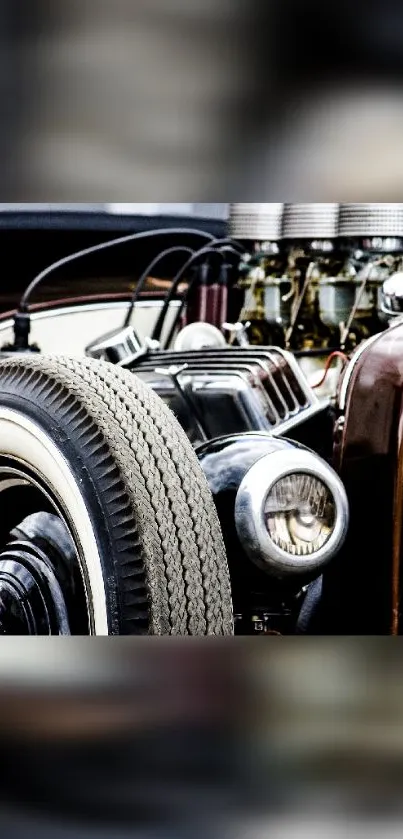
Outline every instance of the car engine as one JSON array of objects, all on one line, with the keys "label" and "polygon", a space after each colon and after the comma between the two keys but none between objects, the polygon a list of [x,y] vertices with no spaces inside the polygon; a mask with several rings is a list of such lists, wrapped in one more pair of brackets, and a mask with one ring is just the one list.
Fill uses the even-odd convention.
[{"label": "car engine", "polygon": [[245,246],[245,256],[241,264],[238,284],[245,292],[239,320],[250,322],[251,343],[266,343],[269,336],[275,338],[277,343],[300,354],[318,353],[335,349],[350,350],[363,340],[384,329],[387,318],[382,297],[382,287],[385,280],[401,271],[403,258],[403,204],[306,204],[231,204],[230,230],[232,235]]},{"label": "car engine", "polygon": [[[133,333],[129,315],[125,322],[126,333],[120,330],[89,346],[88,354],[132,366],[157,387],[157,381],[150,368],[155,363],[181,367],[187,363],[186,380],[196,375],[195,365],[200,364],[197,390],[200,401],[202,380],[207,385],[207,371],[211,371],[216,384],[208,386],[209,399],[213,399],[213,390],[232,371],[231,387],[235,385],[235,374],[254,382],[248,420],[227,416],[228,427],[239,429],[273,428],[296,418],[291,407],[285,408],[278,393],[273,391],[274,406],[262,408],[262,383],[245,363],[256,365],[266,375],[265,361],[252,348],[277,348],[270,353],[296,370],[296,361],[315,404],[312,388],[319,398],[334,398],[341,369],[349,354],[363,341],[387,328],[390,319],[401,312],[395,291],[403,276],[403,204],[230,204],[228,238],[204,243],[200,250],[187,251],[182,268],[174,278],[152,332],[153,352],[142,351],[142,343]],[[161,392],[180,387],[185,371],[178,369],[174,384],[158,385]],[[150,271],[163,260],[167,251],[158,252],[150,267]],[[178,307],[167,332],[167,318],[174,304]],[[132,315],[139,298],[137,291],[131,309]],[[140,293],[147,270],[139,280]],[[177,296],[183,282],[185,290]]]}]

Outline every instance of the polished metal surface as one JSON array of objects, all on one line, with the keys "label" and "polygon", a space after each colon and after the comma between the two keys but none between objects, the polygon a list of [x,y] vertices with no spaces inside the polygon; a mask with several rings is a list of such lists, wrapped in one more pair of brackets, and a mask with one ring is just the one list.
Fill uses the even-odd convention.
[{"label": "polished metal surface", "polygon": [[312,241],[317,240],[332,240],[337,237],[339,204],[335,203],[287,203],[284,208],[282,235],[283,239],[290,241],[308,240]]},{"label": "polished metal surface", "polygon": [[132,326],[128,326],[114,330],[100,337],[94,342],[87,346],[86,351],[86,355],[93,358],[112,361],[116,363],[131,357],[135,354],[142,351],[143,345]]},{"label": "polished metal surface", "polygon": [[[311,388],[298,363],[291,353],[274,347],[227,347],[222,348],[185,351],[161,351],[139,360],[131,369],[142,378],[145,374],[147,383],[172,407],[172,400],[165,381],[156,376],[156,368],[168,367],[172,364],[186,364],[186,378],[196,408],[204,417],[212,437],[232,433],[267,430],[274,434],[281,435],[321,412],[324,406]],[[186,415],[183,421],[187,434],[191,429],[191,419]],[[174,412],[178,415],[178,406],[174,405]]]},{"label": "polished metal surface", "polygon": [[284,205],[281,203],[232,203],[230,207],[229,232],[233,238],[241,240],[248,240],[258,242],[270,241],[275,242],[281,240],[283,211]]},{"label": "polished metal surface", "polygon": [[194,322],[184,327],[179,333],[175,341],[174,347],[175,351],[184,351],[199,350],[205,348],[218,348],[226,346],[225,337],[219,329],[209,323],[199,322]]},{"label": "polished metal surface", "polygon": [[380,296],[381,304],[381,309],[384,314],[394,317],[403,315],[403,271],[392,275],[383,284]]},{"label": "polished metal surface", "polygon": [[392,237],[403,238],[403,203],[342,203],[340,207],[338,231],[339,236],[343,238],[351,238]]},{"label": "polished metal surface", "polygon": [[[322,568],[337,554],[343,543],[347,533],[349,517],[349,507],[346,493],[340,478],[326,462],[313,453],[305,450],[296,449],[271,453],[261,458],[249,469],[238,490],[235,507],[235,520],[238,536],[246,553],[253,562],[268,573],[281,578],[319,574]],[[333,531],[324,545],[317,551],[307,556],[295,556],[285,551],[276,545],[269,534],[264,515],[265,506],[271,489],[281,478],[302,473],[313,476],[323,482],[333,497],[335,508],[335,519]]]}]

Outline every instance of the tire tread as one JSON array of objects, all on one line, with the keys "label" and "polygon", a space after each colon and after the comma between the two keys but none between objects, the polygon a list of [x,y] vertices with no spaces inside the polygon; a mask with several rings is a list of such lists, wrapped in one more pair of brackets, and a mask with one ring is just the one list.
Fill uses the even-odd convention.
[{"label": "tire tread", "polygon": [[[234,633],[230,581],[221,530],[211,493],[191,445],[172,413],[152,390],[131,373],[106,363],[89,359],[80,360],[64,357],[33,356],[0,362],[0,391],[10,386],[24,390],[27,398],[43,401],[63,422],[64,432],[78,436],[82,456],[89,465],[110,514],[108,518],[114,546],[113,559],[118,591],[121,634],[148,630],[150,634],[201,635],[225,635]],[[138,583],[143,576],[143,597]]]}]

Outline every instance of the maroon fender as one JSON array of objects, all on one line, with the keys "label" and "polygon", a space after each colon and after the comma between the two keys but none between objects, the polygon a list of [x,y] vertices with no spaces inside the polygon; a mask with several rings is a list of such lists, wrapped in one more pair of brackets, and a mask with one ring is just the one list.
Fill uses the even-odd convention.
[{"label": "maroon fender", "polygon": [[344,415],[343,428],[338,453],[340,464],[349,456],[369,451],[373,454],[387,454],[392,449],[396,452],[398,426],[401,408],[403,385],[403,322],[393,326],[383,333],[372,338],[356,351],[345,371],[339,390],[339,406]]},{"label": "maroon fender", "polygon": [[[336,570],[333,582],[340,618],[340,609],[345,610],[346,631],[398,634],[401,629],[400,618],[403,548],[402,530],[403,504],[403,322],[399,322],[383,333],[372,338],[358,349],[346,369],[339,388],[340,418],[336,429],[335,450],[335,465],[344,481],[349,498],[351,513],[351,527],[344,554],[340,559],[338,579]],[[329,597],[331,592],[329,581],[327,588]]]}]

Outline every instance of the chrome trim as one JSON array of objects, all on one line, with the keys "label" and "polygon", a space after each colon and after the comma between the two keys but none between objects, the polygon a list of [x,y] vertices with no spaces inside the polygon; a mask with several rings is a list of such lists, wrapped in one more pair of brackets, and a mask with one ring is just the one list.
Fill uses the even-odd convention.
[{"label": "chrome trim", "polygon": [[282,238],[287,241],[292,242],[298,242],[304,240],[311,242],[320,240],[333,241],[337,236],[339,212],[339,203],[286,203],[284,207]]},{"label": "chrome trim", "polygon": [[[345,489],[339,477],[327,463],[312,452],[299,449],[282,450],[264,456],[249,469],[238,490],[235,506],[235,521],[237,533],[244,550],[252,561],[266,572],[280,578],[305,575],[319,574],[322,568],[337,554],[343,543],[347,533],[349,518],[349,505]],[[325,545],[317,552],[306,557],[294,557],[276,546],[269,535],[264,518],[264,508],[269,493],[274,484],[283,477],[302,472],[320,479],[328,487],[334,498],[336,509],[336,518],[334,530]]]},{"label": "chrome trim", "polygon": [[338,233],[339,237],[345,239],[390,239],[403,237],[403,203],[340,203]]},{"label": "chrome trim", "polygon": [[383,283],[380,295],[380,308],[382,313],[387,315],[391,319],[402,316],[403,312],[403,272],[399,271],[388,277]]},{"label": "chrome trim", "polygon": [[234,203],[229,205],[229,231],[232,238],[240,240],[248,240],[258,242],[276,242],[281,239],[281,235],[284,207],[283,203]]},{"label": "chrome trim", "polygon": [[376,335],[372,336],[361,344],[359,348],[355,352],[344,374],[340,390],[338,405],[340,411],[344,412],[346,407],[348,389],[354,372],[358,362],[364,353],[376,340],[381,338],[384,333],[377,333]]},{"label": "chrome trim", "polygon": [[301,388],[308,400],[312,404],[323,404],[323,400],[320,400],[319,398],[311,387],[308,380],[303,371],[300,365],[293,354],[289,351],[277,348],[276,351],[286,359],[289,366],[292,370]]}]

